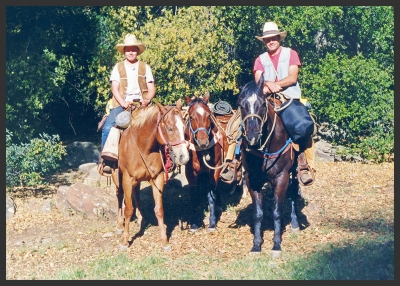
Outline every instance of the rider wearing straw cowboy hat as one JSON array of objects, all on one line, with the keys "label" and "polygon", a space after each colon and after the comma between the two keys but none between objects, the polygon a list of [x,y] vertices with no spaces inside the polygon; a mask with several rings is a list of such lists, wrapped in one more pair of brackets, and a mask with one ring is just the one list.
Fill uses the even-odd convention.
[{"label": "rider wearing straw cowboy hat", "polygon": [[[137,57],[146,50],[146,46],[137,40],[135,35],[131,34],[127,34],[124,39],[124,43],[116,45],[117,51],[124,55],[125,59],[115,65],[111,73],[110,80],[113,97],[112,98],[112,107],[102,130],[102,137],[101,148],[103,148],[110,132],[111,128],[115,126],[117,115],[131,106],[133,101],[139,101],[142,106],[147,106],[151,101],[155,95],[156,91],[153,74],[149,65],[138,60]],[[111,170],[109,166],[112,163],[105,161],[105,166],[102,171],[106,173],[111,172]]]},{"label": "rider wearing straw cowboy hat", "polygon": [[[298,81],[299,68],[301,63],[297,52],[289,48],[281,46],[281,42],[287,35],[287,31],[279,31],[277,24],[273,22],[265,22],[262,36],[255,36],[258,40],[263,41],[268,51],[258,56],[254,63],[253,72],[256,82],[258,82],[262,74],[264,77],[264,86],[263,90],[264,94],[275,93],[282,93],[287,97],[296,100],[300,100],[301,96],[301,90]],[[315,152],[312,137],[310,136],[307,141],[299,147],[304,151],[300,153],[298,161],[299,163],[299,181],[304,185],[309,185],[313,183],[315,170],[314,163]]]}]

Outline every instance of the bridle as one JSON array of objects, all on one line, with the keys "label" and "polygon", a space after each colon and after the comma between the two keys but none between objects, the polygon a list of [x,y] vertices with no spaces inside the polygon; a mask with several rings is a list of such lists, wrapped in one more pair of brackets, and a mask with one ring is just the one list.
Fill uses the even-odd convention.
[{"label": "bridle", "polygon": [[172,107],[166,112],[162,115],[161,114],[161,113],[158,114],[157,125],[158,130],[161,138],[166,146],[169,148],[173,146],[176,146],[180,144],[187,144],[189,143],[185,140],[179,140],[172,142],[170,142],[166,131],[165,132],[166,127],[165,126],[165,122],[164,118],[169,112],[175,108],[176,107]]},{"label": "bridle", "polygon": [[[198,146],[200,145],[196,137],[196,133],[202,130],[206,132],[209,137],[211,130],[211,124],[208,130],[206,128],[202,127],[200,127],[195,130],[194,131],[191,122],[190,116],[189,115],[188,122],[190,130],[194,136],[193,137],[194,140]],[[191,102],[191,104],[189,106],[188,111],[190,115],[190,113],[189,111],[193,104],[197,102],[201,103],[205,105],[207,105],[204,101],[200,100],[201,101]]]},{"label": "bridle", "polygon": [[[252,113],[248,114],[243,118],[241,123],[243,131],[243,136],[247,139],[245,123],[249,118],[253,118],[254,117],[260,120],[261,123],[260,128],[260,138],[262,138],[262,130],[264,125],[267,121],[267,118],[268,108],[264,115],[264,118],[263,118],[259,115],[255,113]],[[268,104],[267,100],[266,103]],[[264,142],[263,147],[265,144]]]},{"label": "bridle", "polygon": [[175,166],[175,155],[172,146],[176,146],[181,144],[185,144],[187,148],[187,146],[189,142],[185,140],[178,140],[171,142],[170,141],[168,137],[168,134],[165,129],[166,129],[165,125],[165,117],[168,113],[174,109],[176,108],[174,107],[173,107],[166,111],[162,116],[160,111],[158,114],[157,125],[157,127],[158,131],[162,140],[164,143],[164,148],[166,159],[166,164],[162,163],[166,171],[165,173],[166,175],[166,179],[168,179],[168,171],[173,170]]}]

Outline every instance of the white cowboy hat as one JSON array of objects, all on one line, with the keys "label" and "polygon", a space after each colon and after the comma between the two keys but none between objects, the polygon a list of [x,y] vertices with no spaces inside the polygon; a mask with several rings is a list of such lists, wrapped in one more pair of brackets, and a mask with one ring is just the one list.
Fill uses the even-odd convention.
[{"label": "white cowboy hat", "polygon": [[286,31],[279,31],[278,28],[277,24],[273,22],[266,22],[264,25],[263,31],[263,35],[261,36],[256,36],[257,39],[261,41],[263,41],[264,38],[272,37],[278,35],[280,36],[280,40],[278,41],[281,41],[286,37],[287,33]]},{"label": "white cowboy hat", "polygon": [[124,42],[123,44],[118,44],[117,43],[116,48],[120,53],[124,54],[124,47],[127,46],[135,46],[139,48],[138,55],[142,54],[145,50],[146,48],[144,44],[140,42],[138,42],[135,35],[131,34],[127,34],[125,37]]}]

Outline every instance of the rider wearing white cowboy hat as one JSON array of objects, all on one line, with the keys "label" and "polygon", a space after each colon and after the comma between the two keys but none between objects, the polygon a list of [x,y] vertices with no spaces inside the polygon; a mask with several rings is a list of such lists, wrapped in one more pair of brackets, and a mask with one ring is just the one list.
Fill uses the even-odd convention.
[{"label": "rider wearing white cowboy hat", "polygon": [[266,22],[264,25],[263,31],[263,35],[261,36],[257,36],[255,37],[261,41],[263,41],[264,38],[275,37],[273,36],[279,35],[279,41],[281,41],[286,37],[287,33],[286,31],[279,31],[277,24],[273,22]]},{"label": "rider wearing white cowboy hat", "polygon": [[137,56],[141,54],[146,50],[146,46],[142,43],[137,40],[135,35],[131,34],[127,34],[125,37],[124,42],[123,44],[118,44],[117,43],[116,48],[121,54],[125,54],[124,49],[126,46],[135,46],[139,48],[139,50],[137,54]]},{"label": "rider wearing white cowboy hat", "polygon": [[[111,90],[113,95],[112,100],[112,107],[102,130],[102,139],[101,148],[103,149],[111,129],[116,123],[116,116],[126,109],[131,107],[132,103],[136,101],[141,103],[142,106],[147,106],[156,94],[156,89],[153,76],[152,71],[149,65],[137,59],[137,57],[145,51],[146,47],[144,43],[138,41],[134,34],[127,34],[124,39],[124,42],[116,45],[115,47],[117,51],[124,55],[125,59],[114,66],[110,76]],[[110,171],[110,168],[104,168],[106,172]],[[111,165],[109,162],[105,162],[106,166]]]},{"label": "rider wearing white cowboy hat", "polygon": [[[298,81],[299,68],[301,64],[298,53],[290,48],[281,46],[281,42],[287,35],[287,31],[280,31],[275,22],[265,22],[263,29],[263,34],[255,37],[259,40],[263,41],[268,51],[259,56],[255,61],[253,71],[255,80],[257,83],[262,75],[264,78],[264,85],[263,90],[264,94],[276,93],[280,92],[288,98],[292,98],[299,101],[301,97],[301,90]],[[305,142],[300,145],[299,166],[303,166],[299,171],[299,182],[303,185],[309,185],[313,183],[315,170],[314,165],[315,151],[312,136]]]}]

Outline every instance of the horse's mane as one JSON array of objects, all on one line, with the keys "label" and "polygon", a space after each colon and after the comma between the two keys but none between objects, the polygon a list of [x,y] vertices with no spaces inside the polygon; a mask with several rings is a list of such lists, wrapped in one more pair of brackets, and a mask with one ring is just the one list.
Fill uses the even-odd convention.
[{"label": "horse's mane", "polygon": [[131,126],[134,127],[142,127],[148,120],[152,118],[157,114],[159,110],[157,106],[155,105],[145,108],[141,108],[139,109],[135,112],[131,121]]},{"label": "horse's mane", "polygon": [[253,80],[254,81],[251,81],[245,85],[242,91],[244,93],[250,94],[250,95],[255,93],[256,94],[262,94],[262,90],[259,87],[257,83]]},{"label": "horse's mane", "polygon": [[257,83],[253,80],[252,80],[245,85],[241,91],[238,97],[238,102],[242,100],[244,97],[249,96],[253,94],[261,95],[263,94]]},{"label": "horse's mane", "polygon": [[204,98],[197,97],[191,101],[190,105],[192,105],[198,102],[203,103],[207,105],[206,101],[205,103],[203,99]]}]

